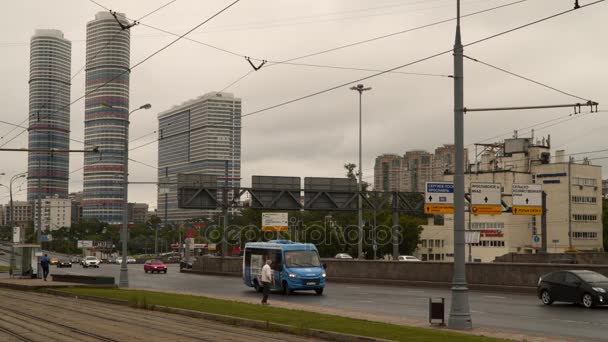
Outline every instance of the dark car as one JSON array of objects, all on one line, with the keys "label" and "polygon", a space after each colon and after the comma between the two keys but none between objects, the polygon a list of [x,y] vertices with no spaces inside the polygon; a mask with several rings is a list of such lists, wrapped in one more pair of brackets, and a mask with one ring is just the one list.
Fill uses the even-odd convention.
[{"label": "dark car", "polygon": [[57,263],[57,267],[60,268],[67,267],[71,268],[72,266],[72,262],[68,259],[60,259]]},{"label": "dark car", "polygon": [[192,269],[194,261],[197,260],[193,257],[189,257],[191,258],[185,258],[180,261],[180,269]]},{"label": "dark car", "polygon": [[584,270],[573,270],[571,271],[560,271],[554,272],[541,276],[538,283],[537,294],[542,303],[546,305],[550,305],[555,302],[581,303],[585,308],[590,308],[596,305],[608,305],[608,277],[592,271]]}]

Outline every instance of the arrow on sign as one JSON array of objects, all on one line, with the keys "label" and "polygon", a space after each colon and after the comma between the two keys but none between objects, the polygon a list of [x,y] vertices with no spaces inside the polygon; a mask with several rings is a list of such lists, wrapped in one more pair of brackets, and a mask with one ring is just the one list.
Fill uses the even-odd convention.
[{"label": "arrow on sign", "polygon": [[429,202],[432,202],[432,196],[429,196]]},{"label": "arrow on sign", "polygon": [[526,203],[527,205],[529,203],[529,199],[527,197],[525,201]]},{"label": "arrow on sign", "polygon": [[486,196],[484,199],[485,203],[489,202],[488,201],[488,199]]}]

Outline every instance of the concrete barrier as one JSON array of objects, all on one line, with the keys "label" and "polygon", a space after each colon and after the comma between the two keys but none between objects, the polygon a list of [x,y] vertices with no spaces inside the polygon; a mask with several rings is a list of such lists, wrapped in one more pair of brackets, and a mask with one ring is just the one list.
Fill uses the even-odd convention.
[{"label": "concrete barrier", "polygon": [[[453,267],[453,263],[443,262],[411,262],[358,260],[342,259],[323,259],[322,263],[326,265],[328,281],[363,283],[414,285],[445,287],[451,286]],[[493,290],[533,291],[537,285],[539,277],[544,274],[560,270],[578,270],[585,269],[594,271],[608,276],[608,265],[533,264],[515,263],[469,263],[466,268],[467,274],[467,281],[471,288]],[[242,258],[228,257],[203,257],[194,263],[191,273],[240,276],[242,272]]]},{"label": "concrete barrier", "polygon": [[495,258],[494,262],[523,263],[550,263],[586,264],[608,265],[608,253],[600,252],[578,252],[576,253],[558,253],[536,254],[527,254],[509,253]]},{"label": "concrete barrier", "polygon": [[114,277],[102,276],[89,276],[83,275],[61,274],[52,274],[51,276],[53,281],[60,282],[73,283],[94,285],[107,286],[115,286],[115,281]]}]

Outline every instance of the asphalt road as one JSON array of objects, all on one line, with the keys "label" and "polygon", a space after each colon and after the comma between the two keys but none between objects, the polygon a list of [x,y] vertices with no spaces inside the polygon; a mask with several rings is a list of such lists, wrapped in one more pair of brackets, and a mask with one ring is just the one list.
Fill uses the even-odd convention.
[{"label": "asphalt road", "polygon": [[0,303],[0,341],[63,341],[67,342],[94,341],[106,341],[110,342],[127,341],[247,341],[261,342],[272,341],[284,341],[295,342],[316,341],[315,339],[231,326],[201,319],[152,311],[144,311],[127,307],[105,304],[78,299],[70,299],[40,294],[0,289],[0,295],[3,299]]},{"label": "asphalt road", "polygon": [[[514,331],[539,336],[551,336],[570,340],[603,341],[608,340],[608,307],[588,309],[568,304],[556,304],[544,307],[535,295],[472,291],[469,295],[474,326],[509,331]],[[348,284],[329,282],[323,296],[318,296],[311,292],[303,292],[290,296],[273,294],[270,300],[307,305],[315,305],[335,309],[411,319],[426,320],[428,316],[428,298],[446,297],[446,312],[449,312],[450,291],[446,289]],[[142,265],[129,265],[129,279],[131,287],[138,288],[203,293],[240,298],[256,299],[260,295],[244,285],[239,277],[206,276],[179,273],[178,265],[169,265],[168,274],[145,274]],[[72,269],[66,268],[60,269],[52,268],[50,272],[114,276],[118,282],[119,265],[110,265],[104,264],[98,269],[84,269],[76,264]]]}]

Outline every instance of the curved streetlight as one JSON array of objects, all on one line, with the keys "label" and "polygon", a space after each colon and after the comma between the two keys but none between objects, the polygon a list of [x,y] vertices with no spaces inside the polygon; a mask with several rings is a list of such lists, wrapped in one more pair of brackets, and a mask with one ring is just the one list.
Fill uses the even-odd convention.
[{"label": "curved streetlight", "polygon": [[358,91],[359,95],[359,168],[358,177],[359,175],[358,184],[358,228],[359,232],[358,249],[358,259],[363,259],[363,225],[362,202],[362,194],[361,196],[362,188],[362,95],[364,91],[368,91],[372,89],[371,87],[366,87],[365,88],[363,84],[359,84],[350,88],[352,90]]},{"label": "curved streetlight", "polygon": [[[122,255],[120,272],[119,277],[119,287],[125,288],[129,287],[128,275],[127,258],[128,250],[127,252],[128,229],[128,152],[129,148],[128,139],[128,129],[130,122],[128,119],[133,112],[144,109],[145,110],[152,108],[151,104],[148,103],[132,110],[128,113],[125,139],[124,160],[123,165],[124,177],[123,175],[124,182],[124,186],[123,190],[124,194],[124,202],[122,224],[123,222],[122,233],[122,250],[121,255]],[[114,108],[112,105],[105,103],[101,103],[102,107]]]},{"label": "curved streetlight", "polygon": [[[12,176],[9,182],[9,186],[1,184],[0,185],[8,188],[9,192],[10,199],[9,214],[9,222],[11,229],[14,229],[14,215],[12,189],[13,184],[17,179],[26,177],[27,172],[23,172]],[[9,271],[10,275],[13,275],[13,271],[16,265],[14,264],[16,263],[14,247],[14,240],[11,247],[10,266]],[[4,173],[1,174],[4,175]]]}]

